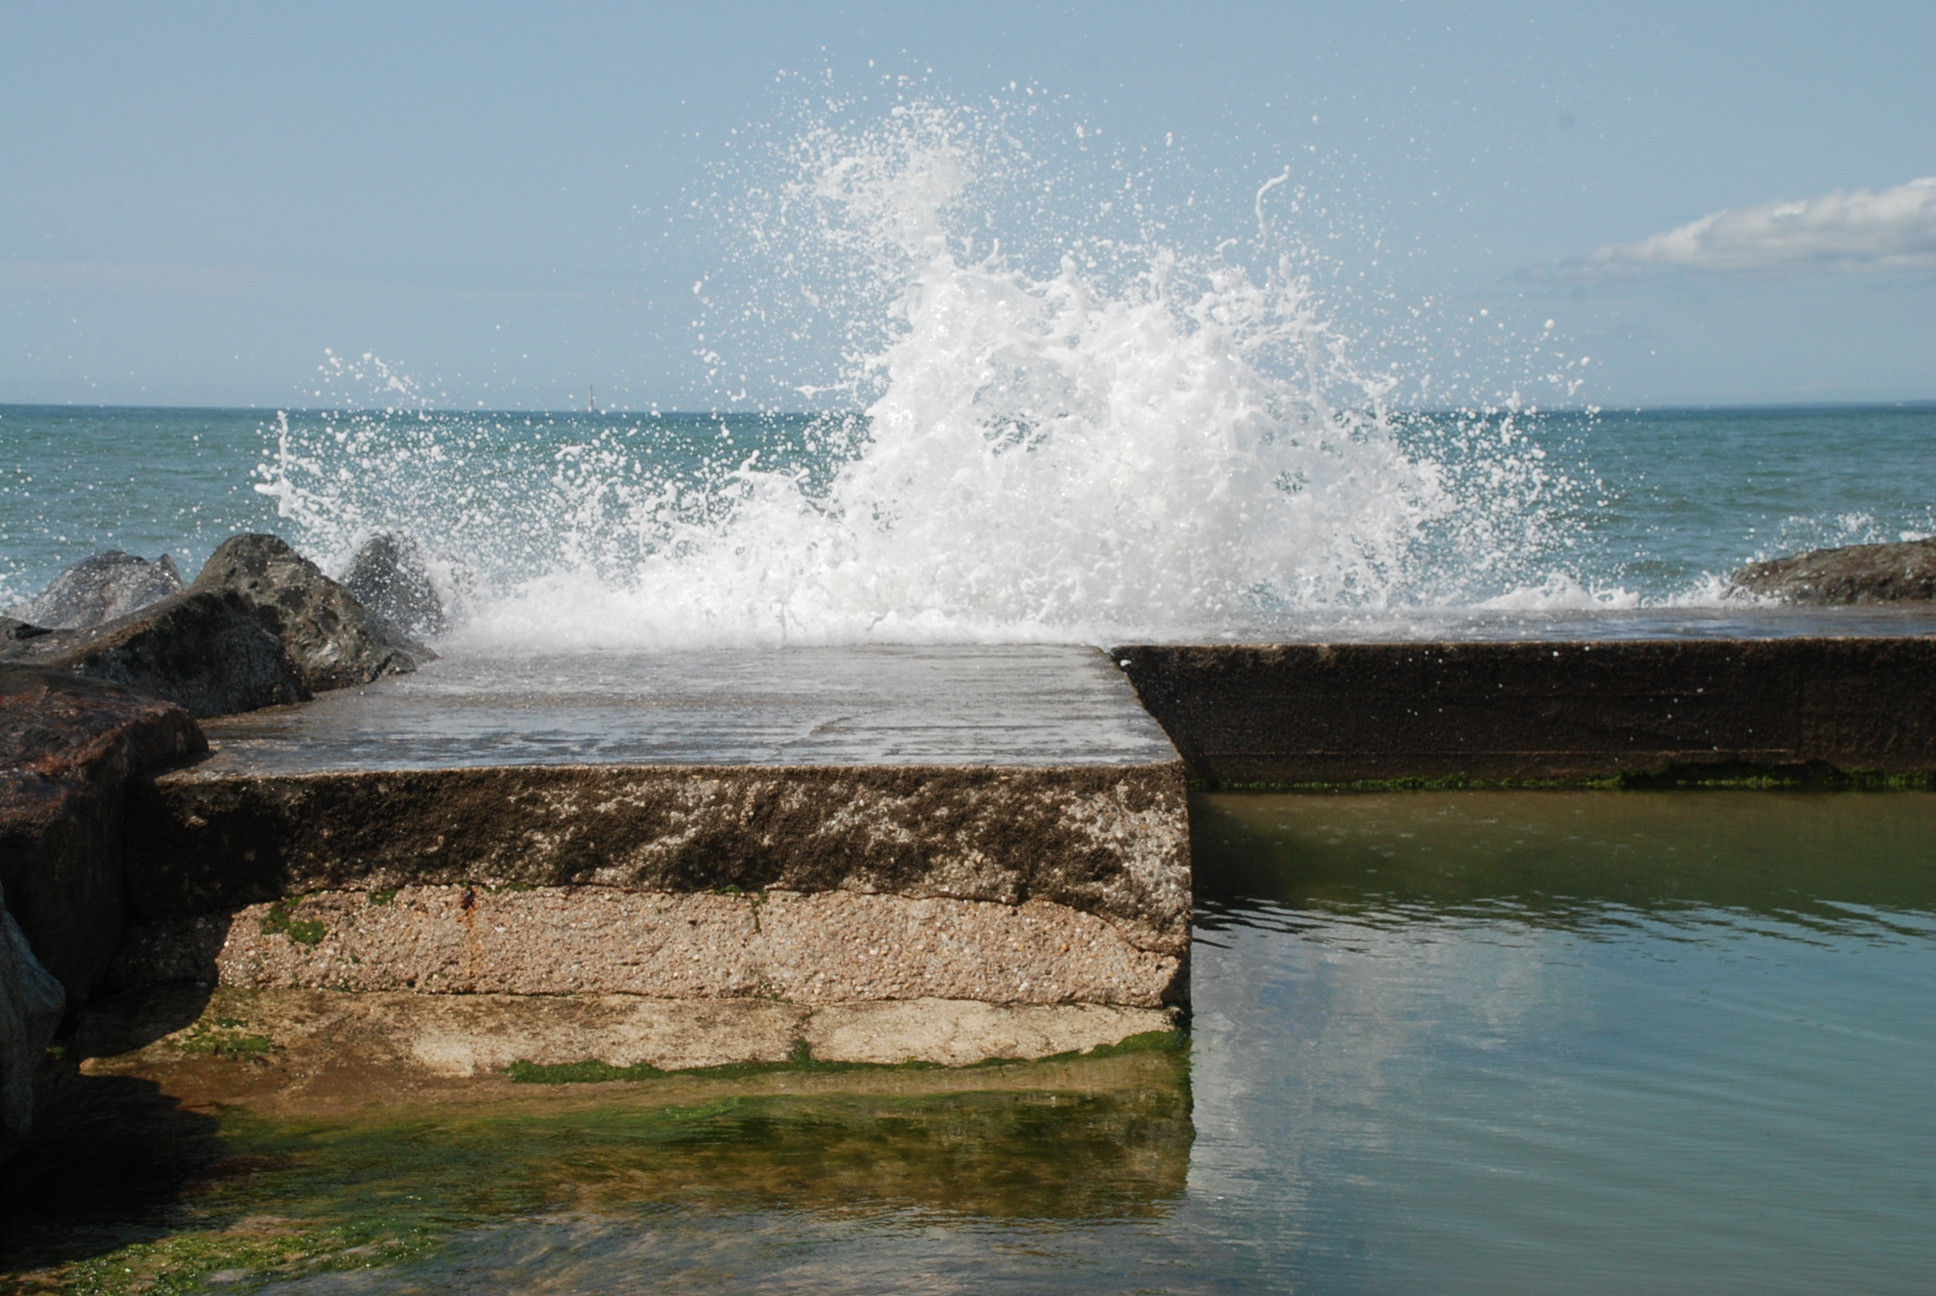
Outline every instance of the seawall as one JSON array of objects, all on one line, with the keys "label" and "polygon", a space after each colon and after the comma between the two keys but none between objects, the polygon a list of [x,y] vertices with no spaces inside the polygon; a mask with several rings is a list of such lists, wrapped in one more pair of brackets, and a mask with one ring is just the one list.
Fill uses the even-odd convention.
[{"label": "seawall", "polygon": [[1112,654],[1176,746],[1193,779],[1217,786],[1341,784],[1377,780],[1583,781],[1646,774],[1848,771],[1920,776],[1936,769],[1936,637],[1892,636],[1498,642],[1269,644],[1200,646],[1127,645]]}]

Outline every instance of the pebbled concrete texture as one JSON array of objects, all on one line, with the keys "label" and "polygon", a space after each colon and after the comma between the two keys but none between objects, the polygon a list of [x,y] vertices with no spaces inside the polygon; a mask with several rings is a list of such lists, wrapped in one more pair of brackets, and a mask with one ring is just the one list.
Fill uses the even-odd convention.
[{"label": "pebbled concrete texture", "polygon": [[1366,643],[1191,646],[1135,645],[1113,651],[1150,711],[1161,721],[1195,778],[1218,784],[1325,782],[1456,775],[1492,779],[1574,779],[1682,765],[1833,766],[1907,774],[1936,769],[1936,636],[1899,635],[1886,637],[1560,642]]},{"label": "pebbled concrete texture", "polygon": [[835,892],[732,895],[622,892],[602,887],[493,892],[473,887],[410,887],[392,895],[336,892],[136,928],[116,960],[114,980],[121,987],[196,980],[249,988],[314,988],[534,995],[628,994],[662,998],[776,998],[802,1004],[881,999],[969,999],[992,1003],[1090,1003],[1158,1007],[1182,997],[1186,945],[1169,939],[1159,951],[1139,947],[1124,928],[1060,904],[1036,901],[1013,904]]}]

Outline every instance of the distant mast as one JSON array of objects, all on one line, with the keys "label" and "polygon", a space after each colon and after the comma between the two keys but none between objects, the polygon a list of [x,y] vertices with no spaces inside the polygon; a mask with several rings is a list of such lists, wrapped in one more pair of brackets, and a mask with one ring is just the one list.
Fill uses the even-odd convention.
[{"label": "distant mast", "polygon": [[597,408],[595,402],[595,392],[594,388],[588,386],[588,394],[586,408],[586,413],[597,413]]}]

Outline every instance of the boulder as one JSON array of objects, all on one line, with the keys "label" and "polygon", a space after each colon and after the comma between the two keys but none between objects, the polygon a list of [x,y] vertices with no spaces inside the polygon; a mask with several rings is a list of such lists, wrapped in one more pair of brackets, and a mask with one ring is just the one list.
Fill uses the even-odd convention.
[{"label": "boulder", "polygon": [[434,652],[408,638],[394,623],[364,607],[344,586],[331,579],[277,536],[245,533],[226,540],[209,559],[191,588],[195,592],[236,591],[254,600],[267,624],[275,630],[309,693],[367,683],[383,675],[413,672],[419,663],[436,658]]},{"label": "boulder", "polygon": [[30,1131],[34,1109],[34,1081],[45,1051],[62,1018],[66,1001],[61,984],[38,963],[21,929],[6,908],[4,890],[0,888],[0,1161],[10,1155]]},{"label": "boulder", "polygon": [[421,546],[408,536],[385,533],[371,538],[356,552],[344,574],[342,583],[358,601],[412,635],[438,635],[448,628],[449,620],[444,603],[431,579],[427,558]]},{"label": "boulder", "polygon": [[263,614],[248,595],[227,589],[194,590],[174,595],[124,617],[85,629],[62,630],[0,639],[0,664],[54,671],[118,683],[136,691],[177,704],[196,716],[215,716],[300,701],[307,696],[302,677],[277,634],[264,624]]},{"label": "boulder", "polygon": [[154,562],[114,549],[91,556],[64,570],[39,596],[10,610],[11,615],[33,625],[53,629],[83,628],[122,617],[183,590],[183,581],[172,559],[164,554]]},{"label": "boulder", "polygon": [[0,644],[31,639],[50,633],[49,628],[31,624],[8,616],[0,615]]},{"label": "boulder", "polygon": [[10,916],[40,961],[78,1006],[98,985],[122,937],[124,920],[125,792],[129,779],[207,751],[206,738],[184,709],[110,684],[63,674],[0,668],[0,884]]},{"label": "boulder", "polygon": [[1815,550],[1742,568],[1730,577],[1730,589],[1794,604],[1829,605],[1936,600],[1936,538],[1905,542],[1859,545]]}]

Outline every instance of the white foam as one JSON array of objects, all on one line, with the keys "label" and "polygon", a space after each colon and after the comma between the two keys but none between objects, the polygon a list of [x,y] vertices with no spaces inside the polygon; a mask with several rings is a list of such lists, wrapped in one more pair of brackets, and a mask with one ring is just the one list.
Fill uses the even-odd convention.
[{"label": "white foam", "polygon": [[1565,486],[1516,432],[1515,413],[1409,438],[1381,410],[1391,379],[1358,375],[1289,253],[1274,247],[1258,191],[1259,234],[1248,261],[1146,241],[1096,250],[1074,239],[1058,266],[1031,272],[986,232],[991,215],[974,209],[979,175],[1004,162],[956,108],[923,104],[847,134],[821,123],[792,154],[787,217],[759,230],[778,282],[805,264],[847,280],[834,292],[787,280],[813,302],[839,302],[825,329],[854,342],[839,381],[814,388],[864,394],[866,420],[826,439],[823,480],[725,454],[694,482],[655,466],[649,446],[610,436],[553,452],[545,488],[492,496],[445,425],[404,415],[335,425],[334,442],[284,447],[261,486],[318,542],[339,552],[375,528],[400,524],[478,569],[477,605],[461,636],[476,643],[621,646],[898,641],[1114,641],[1145,635],[1196,636],[1297,611],[1458,604],[1521,608],[1629,605],[1626,593],[1591,590],[1538,564],[1559,548],[1554,498]]}]

